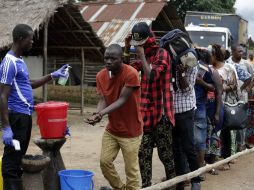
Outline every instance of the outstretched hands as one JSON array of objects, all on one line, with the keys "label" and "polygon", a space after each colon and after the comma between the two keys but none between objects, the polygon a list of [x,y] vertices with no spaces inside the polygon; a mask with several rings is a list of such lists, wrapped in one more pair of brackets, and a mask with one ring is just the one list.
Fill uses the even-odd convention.
[{"label": "outstretched hands", "polygon": [[96,123],[100,122],[103,116],[99,113],[93,113],[93,115],[89,118],[86,120],[84,121],[87,123],[91,125],[95,125]]}]

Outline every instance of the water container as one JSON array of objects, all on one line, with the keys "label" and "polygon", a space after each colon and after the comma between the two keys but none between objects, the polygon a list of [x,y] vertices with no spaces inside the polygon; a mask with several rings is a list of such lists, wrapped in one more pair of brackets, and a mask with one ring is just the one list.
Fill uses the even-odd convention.
[{"label": "water container", "polygon": [[65,132],[67,124],[67,112],[69,104],[65,102],[56,102],[50,101],[52,102],[41,103],[36,105],[35,108],[37,115],[37,123],[40,129],[41,137],[45,139],[62,138],[65,136]]},{"label": "water container", "polygon": [[94,190],[94,186],[93,179],[94,173],[90,171],[82,170],[63,170],[58,172],[60,179],[61,190]]}]

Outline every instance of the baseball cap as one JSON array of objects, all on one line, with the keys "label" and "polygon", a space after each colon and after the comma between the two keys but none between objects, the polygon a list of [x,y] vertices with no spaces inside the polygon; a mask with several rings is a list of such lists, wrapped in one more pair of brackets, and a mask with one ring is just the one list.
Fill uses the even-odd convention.
[{"label": "baseball cap", "polygon": [[147,23],[145,22],[140,22],[136,24],[135,24],[132,29],[132,38],[131,42],[130,42],[132,46],[136,46],[143,45],[147,40],[151,34],[150,28],[149,27]]}]

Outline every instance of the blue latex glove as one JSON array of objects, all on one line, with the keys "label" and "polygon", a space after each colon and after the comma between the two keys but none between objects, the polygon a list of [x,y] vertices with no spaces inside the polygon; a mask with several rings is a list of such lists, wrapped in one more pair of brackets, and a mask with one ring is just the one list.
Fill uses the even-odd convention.
[{"label": "blue latex glove", "polygon": [[13,134],[12,130],[10,126],[6,126],[8,127],[4,127],[3,130],[2,139],[4,144],[6,145],[13,146],[12,142],[13,138]]},{"label": "blue latex glove", "polygon": [[65,70],[69,65],[70,64],[66,64],[59,69],[51,73],[51,77],[54,79],[57,79],[61,77],[66,77],[67,73],[66,74]]},{"label": "blue latex glove", "polygon": [[64,136],[68,135],[71,136],[70,131],[70,127],[67,126],[65,132],[64,131]]}]

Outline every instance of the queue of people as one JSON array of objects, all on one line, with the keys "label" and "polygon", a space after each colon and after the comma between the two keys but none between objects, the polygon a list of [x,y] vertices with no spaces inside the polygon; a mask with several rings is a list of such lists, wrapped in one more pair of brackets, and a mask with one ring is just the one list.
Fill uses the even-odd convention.
[{"label": "queue of people", "polygon": [[[191,67],[179,65],[176,72],[176,83],[178,88],[175,92],[172,87],[172,61],[168,52],[157,45],[153,34],[146,23],[142,22],[135,25],[132,30],[132,34],[126,38],[124,52],[123,51],[124,63],[132,67],[141,72],[141,91],[140,110],[143,121],[143,133],[138,156],[142,188],[147,187],[152,185],[152,157],[154,147],[157,147],[159,157],[165,168],[165,179],[170,179],[176,176],[184,174],[189,171],[194,171],[208,163],[213,163],[220,158],[226,158],[237,152],[242,150],[245,145],[245,138],[246,130],[232,130],[225,128],[223,121],[224,117],[224,103],[232,104],[240,100],[248,104],[248,93],[252,87],[253,83],[253,66],[241,57],[243,51],[240,45],[232,46],[232,55],[216,43],[206,49],[196,48],[198,63],[198,67]],[[201,189],[200,182],[206,178],[202,175],[191,180],[191,189],[196,190]],[[136,49],[136,60],[130,60],[130,48],[132,44]],[[179,183],[174,187],[168,189],[184,190],[184,183]],[[230,163],[220,167],[221,170],[229,170]],[[218,175],[218,171],[214,169],[209,173]],[[241,125],[251,125],[247,121]],[[112,80],[118,77],[113,75]],[[113,185],[113,189],[117,189]]]},{"label": "queue of people", "polygon": [[[156,146],[159,157],[165,169],[165,180],[171,179],[175,177],[197,169],[207,163],[214,163],[219,157],[226,158],[238,151],[242,150],[245,145],[246,136],[254,133],[252,128],[235,131],[223,127],[224,109],[225,103],[234,103],[240,99],[248,104],[248,92],[252,89],[254,72],[253,66],[241,57],[242,50],[240,45],[232,47],[232,56],[219,45],[215,44],[206,49],[196,48],[197,66],[191,67],[181,64],[176,67],[176,81],[177,91],[173,87],[172,66],[174,62],[168,51],[158,46],[153,33],[145,22],[141,22],[134,25],[131,35],[126,38],[124,50],[117,44],[109,45],[104,54],[105,68],[98,73],[96,77],[98,94],[100,98],[96,111],[86,122],[93,125],[101,121],[104,115],[109,115],[109,122],[103,135],[100,159],[100,165],[103,175],[108,181],[111,187],[103,186],[101,190],[129,190],[138,190],[152,185],[152,165],[153,151]],[[33,109],[33,101],[32,88],[36,88],[52,80],[65,75],[64,71],[67,65],[52,73],[37,80],[31,80],[25,63],[22,57],[23,52],[31,49],[33,42],[33,31],[28,25],[20,24],[13,29],[13,46],[2,61],[0,68],[0,107],[3,129],[3,141],[5,145],[2,166],[2,171],[4,182],[4,190],[22,190],[21,181],[22,171],[20,167],[22,157],[26,152],[31,134],[31,116]],[[121,181],[113,163],[121,149],[125,165],[126,182]],[[205,179],[203,175],[191,179],[191,190],[201,190],[200,182]],[[18,139],[21,143],[21,151],[16,152],[12,146],[12,139]],[[130,46],[136,47],[136,57],[134,61],[130,59]],[[174,190],[183,190],[185,186],[183,182],[167,189]],[[250,121],[241,125],[251,126],[252,120],[250,116]],[[249,113],[253,112],[253,106],[249,106]],[[219,174],[214,168],[211,174]],[[224,170],[229,169],[228,164],[224,166]],[[139,179],[141,174],[141,183]]]},{"label": "queue of people", "polygon": [[[118,174],[113,170],[111,175],[118,176],[115,178],[110,178],[105,174],[103,165],[101,162],[101,168],[105,177],[109,182],[113,189],[136,189],[148,187],[152,185],[152,160],[154,147],[157,147],[159,157],[165,169],[165,180],[196,170],[208,163],[214,163],[220,158],[226,158],[239,151],[245,146],[245,130],[232,130],[228,129],[223,126],[224,113],[224,104],[238,102],[238,97],[248,103],[248,93],[252,87],[253,66],[241,58],[242,50],[241,46],[236,46],[232,47],[232,55],[218,44],[212,44],[211,47],[205,49],[196,47],[198,66],[191,67],[181,64],[176,67],[176,80],[177,90],[173,90],[172,79],[172,65],[174,63],[168,52],[157,45],[153,33],[145,22],[139,22],[132,29],[132,33],[126,39],[123,53],[119,48],[119,61],[122,65],[120,71],[124,72],[124,67],[135,68],[136,72],[141,72],[140,79],[140,86],[136,86],[135,90],[140,89],[140,106],[138,111],[133,112],[130,110],[131,115],[126,114],[122,115],[121,111],[113,111],[109,116],[109,123],[105,132],[114,135],[110,130],[113,125],[117,130],[121,130],[121,125],[114,124],[113,113],[121,120],[123,125],[125,117],[128,117],[128,122],[125,123],[125,128],[132,129],[132,121],[139,118],[139,111],[142,117],[142,122],[138,127],[142,126],[143,134],[139,133],[139,137],[142,137],[139,148],[133,139],[130,139],[133,148],[140,153],[127,156],[123,151],[123,157],[125,162],[126,184],[120,181]],[[115,59],[112,53],[109,58],[105,58],[106,69],[102,70],[97,76],[97,85],[98,93],[104,98],[110,96],[111,88],[117,88],[118,82],[113,81],[119,81],[120,74],[116,73],[110,68],[114,63]],[[114,105],[123,98],[123,93],[129,82],[125,82],[118,91],[118,96],[115,96],[115,102],[111,102],[107,100],[103,103],[99,102],[97,112],[86,121],[92,125],[101,120],[105,111],[100,111],[101,105],[105,105],[106,109]],[[140,161],[133,164],[133,169],[139,167],[141,178],[141,187],[129,185],[138,181],[138,176],[131,178],[128,170],[130,163],[126,162],[127,158],[131,156]],[[202,175],[191,179],[191,190],[200,190],[201,186],[200,182],[206,178]],[[134,60],[130,60],[130,49],[133,45],[136,50],[136,56]],[[169,189],[183,190],[186,183],[182,182]],[[116,156],[114,155],[108,161],[108,172],[110,172],[110,167],[114,168],[113,162]],[[102,156],[107,148],[105,144],[103,135]],[[98,81],[102,74],[100,73],[105,73],[103,84]],[[107,89],[106,94],[101,93],[101,85]],[[221,167],[224,170],[229,169],[229,163]],[[120,143],[115,141],[117,148],[122,148]],[[218,174],[217,170],[213,169],[210,174]],[[107,80],[112,81],[110,88],[107,84]],[[117,109],[119,110],[124,109],[125,103]],[[108,49],[111,49],[116,44],[112,44]],[[110,189],[109,187],[103,187],[101,189]],[[241,125],[250,125],[247,122]],[[118,181],[118,186],[114,185]],[[118,134],[116,138],[121,137]]]}]

